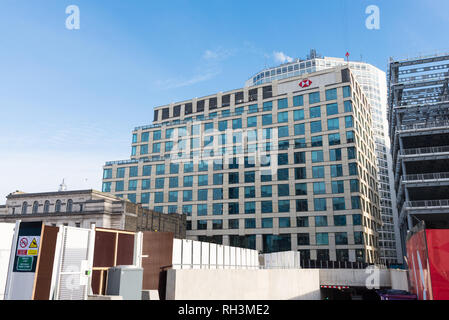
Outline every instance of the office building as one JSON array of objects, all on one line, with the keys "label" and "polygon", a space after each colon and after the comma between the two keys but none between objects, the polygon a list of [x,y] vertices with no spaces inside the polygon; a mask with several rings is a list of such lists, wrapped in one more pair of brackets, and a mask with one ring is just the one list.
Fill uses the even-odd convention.
[{"label": "office building", "polygon": [[275,81],[267,85],[257,85],[154,108],[154,124],[135,128],[131,148],[131,160],[105,162],[103,174],[103,190],[164,213],[182,212],[187,214],[187,238],[257,249],[264,252],[299,250],[305,259],[379,262],[377,227],[381,224],[377,180],[377,169],[370,106],[367,98],[350,70],[343,66],[302,76]]}]

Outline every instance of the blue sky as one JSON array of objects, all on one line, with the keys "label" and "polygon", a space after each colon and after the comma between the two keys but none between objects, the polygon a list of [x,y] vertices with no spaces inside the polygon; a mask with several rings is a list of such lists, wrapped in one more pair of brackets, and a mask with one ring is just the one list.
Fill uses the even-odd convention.
[{"label": "blue sky", "polygon": [[[34,192],[56,190],[64,177],[69,189],[88,188],[101,189],[102,166],[105,161],[129,158],[132,128],[151,123],[154,106],[242,87],[245,80],[262,68],[279,64],[274,53],[280,52],[289,57],[304,57],[312,47],[323,55],[341,57],[349,50],[353,60],[363,60],[385,70],[390,56],[404,57],[449,50],[449,0],[416,1],[344,0],[286,1],[150,1],[110,0],[106,1],[54,0],[0,0],[0,151],[0,203],[4,202],[4,196],[15,190]],[[380,10],[380,30],[368,30],[365,26],[365,7],[376,4]],[[80,10],[80,30],[68,30],[65,26],[67,5],[77,5]]]}]

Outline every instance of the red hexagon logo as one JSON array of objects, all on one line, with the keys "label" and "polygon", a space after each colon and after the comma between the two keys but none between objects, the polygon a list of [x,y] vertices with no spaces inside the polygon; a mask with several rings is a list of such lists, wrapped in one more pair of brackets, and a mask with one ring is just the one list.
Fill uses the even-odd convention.
[{"label": "red hexagon logo", "polygon": [[309,87],[312,83],[312,81],[308,79],[306,79],[302,80],[299,84],[299,85],[301,88],[305,88]]}]

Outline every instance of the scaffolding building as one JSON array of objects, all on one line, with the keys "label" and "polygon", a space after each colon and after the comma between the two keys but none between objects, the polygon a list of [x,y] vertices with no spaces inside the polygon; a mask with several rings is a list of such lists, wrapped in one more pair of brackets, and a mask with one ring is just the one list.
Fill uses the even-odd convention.
[{"label": "scaffolding building", "polygon": [[388,78],[389,82],[388,87],[389,110],[388,114],[395,189],[397,201],[402,247],[405,251],[405,241],[408,230],[422,220],[429,228],[449,228],[449,89],[448,85],[449,77],[449,53],[436,55],[403,60],[396,60],[390,59]]}]

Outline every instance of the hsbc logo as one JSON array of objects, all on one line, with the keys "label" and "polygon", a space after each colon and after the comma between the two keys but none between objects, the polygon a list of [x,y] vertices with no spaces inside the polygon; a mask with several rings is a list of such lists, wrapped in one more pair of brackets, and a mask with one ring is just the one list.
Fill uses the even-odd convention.
[{"label": "hsbc logo", "polygon": [[312,81],[308,79],[306,79],[302,80],[299,84],[299,85],[301,88],[305,88],[309,87],[312,83]]}]

